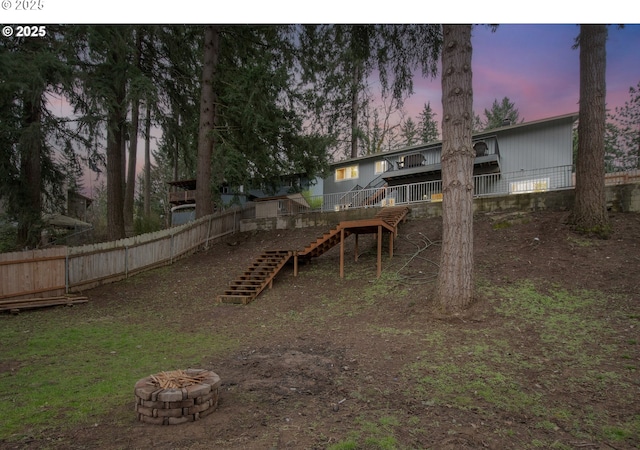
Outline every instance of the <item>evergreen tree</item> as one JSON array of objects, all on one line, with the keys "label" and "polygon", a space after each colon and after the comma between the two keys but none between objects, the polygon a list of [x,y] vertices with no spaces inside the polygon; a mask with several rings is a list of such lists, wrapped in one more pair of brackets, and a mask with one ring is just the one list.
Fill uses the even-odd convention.
[{"label": "evergreen tree", "polygon": [[580,60],[580,94],[576,172],[575,202],[569,221],[580,231],[597,234],[605,238],[610,231],[606,207],[604,180],[605,159],[604,155],[606,112],[605,98],[606,94],[606,43],[608,32],[606,25],[581,25],[579,38]]},{"label": "evergreen tree", "polygon": [[204,39],[204,56],[200,103],[200,115],[198,139],[198,155],[196,195],[196,219],[213,213],[214,209],[212,198],[212,164],[213,152],[217,150],[214,131],[219,118],[217,114],[219,110],[218,101],[218,92],[214,86],[219,71],[220,49],[220,26],[210,25],[205,28]]},{"label": "evergreen tree", "polygon": [[405,146],[412,146],[418,143],[419,132],[417,127],[415,123],[411,117],[408,117],[401,126],[401,138]]},{"label": "evergreen tree", "polygon": [[472,50],[470,25],[443,25],[444,42],[442,58],[443,143],[442,150],[442,178],[443,200],[442,206],[443,230],[441,260],[437,283],[437,298],[439,309],[446,314],[455,314],[460,312],[472,302],[474,290],[473,254],[473,165],[475,154],[471,145],[471,137],[473,110],[472,75],[471,64]]},{"label": "evergreen tree", "polygon": [[4,201],[9,219],[17,221],[18,225],[16,248],[32,248],[39,245],[42,226],[42,214],[46,204],[58,211],[64,211],[62,184],[65,175],[61,165],[62,152],[70,150],[72,141],[79,139],[68,127],[68,120],[54,116],[47,108],[47,95],[62,95],[71,89],[70,73],[60,56],[68,43],[57,27],[48,26],[46,35],[38,38],[13,38],[0,41],[0,200]]},{"label": "evergreen tree", "polygon": [[418,127],[420,135],[420,139],[422,143],[429,143],[434,142],[439,140],[439,135],[437,123],[435,119],[435,114],[431,107],[430,102],[425,103],[424,107],[419,117],[419,123]]},{"label": "evergreen tree", "polygon": [[402,102],[403,98],[413,92],[413,72],[419,68],[423,75],[434,76],[437,72],[437,63],[442,38],[440,25],[342,25],[312,26],[304,26],[300,36],[303,74],[302,81],[309,88],[307,101],[313,113],[314,125],[334,138],[337,147],[349,157],[358,157],[357,139],[362,126],[361,107],[366,100],[364,96],[366,81],[374,71],[378,73],[382,96],[388,93],[397,101]]},{"label": "evergreen tree", "polygon": [[514,103],[510,101],[508,97],[504,97],[500,103],[495,99],[490,110],[485,109],[484,112],[485,117],[484,128],[486,130],[497,128],[507,125],[511,125],[523,122],[523,119],[520,119],[519,112]]}]

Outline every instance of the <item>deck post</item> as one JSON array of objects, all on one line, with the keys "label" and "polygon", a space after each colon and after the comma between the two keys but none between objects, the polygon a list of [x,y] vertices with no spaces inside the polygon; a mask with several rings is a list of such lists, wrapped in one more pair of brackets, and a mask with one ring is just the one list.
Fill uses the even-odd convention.
[{"label": "deck post", "polygon": [[340,278],[344,278],[344,229],[341,229],[340,232]]},{"label": "deck post", "polygon": [[[393,252],[395,232],[390,232],[389,235],[389,257],[392,258],[393,256]],[[397,231],[397,226],[396,229]]]},{"label": "deck post", "polygon": [[354,257],[354,261],[358,261],[358,241],[359,235],[360,234],[356,233],[355,238],[355,248]]},{"label": "deck post", "polygon": [[298,253],[297,249],[294,253],[294,277],[297,277],[298,273]]},{"label": "deck post", "polygon": [[382,246],[382,226],[378,224],[378,230],[377,235],[378,233],[377,250],[377,277],[379,278],[381,274],[381,268],[382,260],[381,256]]}]

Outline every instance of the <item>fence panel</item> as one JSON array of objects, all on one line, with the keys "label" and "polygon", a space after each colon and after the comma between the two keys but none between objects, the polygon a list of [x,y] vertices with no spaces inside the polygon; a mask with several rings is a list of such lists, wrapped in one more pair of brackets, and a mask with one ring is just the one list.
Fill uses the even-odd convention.
[{"label": "fence panel", "polygon": [[0,300],[6,299],[29,298],[40,298],[58,296],[65,293],[65,260],[67,252],[67,247],[56,247],[50,249],[5,253],[0,254]]}]

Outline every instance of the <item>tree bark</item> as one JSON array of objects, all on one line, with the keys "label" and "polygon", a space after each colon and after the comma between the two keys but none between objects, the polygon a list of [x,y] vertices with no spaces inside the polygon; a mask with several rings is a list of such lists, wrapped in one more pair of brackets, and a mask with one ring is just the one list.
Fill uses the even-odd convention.
[{"label": "tree bark", "polygon": [[443,217],[443,235],[441,259],[437,285],[437,298],[440,311],[445,314],[457,314],[466,308],[472,301],[474,284],[473,267],[473,171],[474,153],[471,143],[473,116],[472,74],[471,65],[472,53],[470,25],[443,25],[442,79],[442,94],[443,116],[442,128],[443,144],[441,157],[442,169],[443,197],[442,209]]},{"label": "tree bark", "polygon": [[358,157],[358,127],[359,105],[359,101],[358,97],[361,74],[361,67],[360,63],[356,62],[354,64],[352,76],[351,103],[351,146],[350,157],[354,158]]},{"label": "tree bark", "polygon": [[132,112],[130,132],[128,161],[123,213],[126,231],[133,231],[134,215],[135,184],[136,180],[137,152],[137,147],[139,123],[139,113],[140,101],[137,99],[132,102]]},{"label": "tree bark", "polygon": [[[107,217],[108,240],[117,240],[125,237],[124,217],[123,213],[124,205],[124,162],[124,150],[123,145],[126,123],[126,80],[124,74],[117,74],[112,81],[112,85],[114,97],[108,107],[107,118]],[[123,59],[122,55],[115,49],[112,53],[112,60],[115,66]]]},{"label": "tree bark", "polygon": [[145,155],[144,178],[145,182],[144,189],[144,215],[146,219],[150,219],[151,209],[150,205],[151,201],[151,173],[150,150],[150,139],[151,117],[151,109],[149,104],[147,103],[145,125]]},{"label": "tree bark", "polygon": [[24,103],[25,116],[23,126],[23,133],[20,143],[20,178],[22,186],[22,198],[23,204],[18,217],[17,242],[20,248],[36,248],[40,241],[42,202],[41,198],[42,186],[42,163],[41,163],[43,139],[41,130],[42,108],[42,98],[45,92],[41,91],[33,99],[26,95]]},{"label": "tree bark", "polygon": [[[133,233],[134,219],[135,188],[136,180],[137,158],[140,100],[137,94],[132,100],[131,125],[129,132],[129,156],[128,161],[123,212],[125,224],[125,229],[128,234]],[[137,69],[141,71],[142,59],[142,30],[138,26],[135,31],[136,47],[134,59]]]},{"label": "tree bark", "polygon": [[212,188],[212,156],[215,144],[214,132],[216,120],[216,108],[217,98],[213,83],[215,78],[219,57],[219,38],[220,30],[219,26],[212,25],[205,27],[204,56],[199,126],[198,145],[198,161],[196,177],[196,219],[213,213]]},{"label": "tree bark", "polygon": [[609,224],[606,207],[604,176],[605,167],[604,156],[605,152],[604,148],[606,115],[606,43],[608,31],[606,25],[581,25],[579,38],[580,56],[580,90],[578,136],[578,146],[576,166],[576,178],[575,201],[570,220],[578,231],[600,235],[606,237],[609,232]]}]

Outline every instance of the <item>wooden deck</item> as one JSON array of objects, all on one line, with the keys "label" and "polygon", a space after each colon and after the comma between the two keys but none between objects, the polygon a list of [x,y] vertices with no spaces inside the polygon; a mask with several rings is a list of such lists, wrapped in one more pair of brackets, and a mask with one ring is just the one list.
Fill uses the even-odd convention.
[{"label": "wooden deck", "polygon": [[225,292],[218,296],[218,302],[247,304],[252,301],[266,288],[272,286],[273,279],[292,257],[294,261],[294,276],[298,273],[299,261],[320,256],[340,243],[340,277],[344,277],[344,240],[353,233],[356,238],[355,260],[358,256],[358,235],[363,234],[377,234],[378,238],[377,253],[377,277],[381,275],[382,236],[384,232],[389,232],[389,256],[393,257],[393,242],[398,232],[398,226],[405,219],[409,212],[409,207],[388,207],[380,210],[373,218],[350,221],[343,221],[308,245],[302,250],[274,250],[263,253],[239,276],[233,281]]}]

